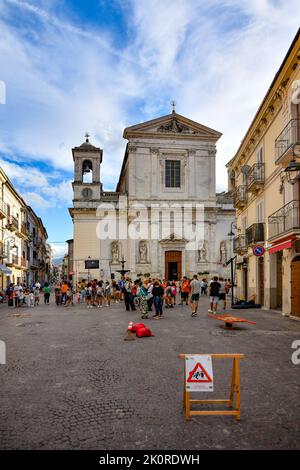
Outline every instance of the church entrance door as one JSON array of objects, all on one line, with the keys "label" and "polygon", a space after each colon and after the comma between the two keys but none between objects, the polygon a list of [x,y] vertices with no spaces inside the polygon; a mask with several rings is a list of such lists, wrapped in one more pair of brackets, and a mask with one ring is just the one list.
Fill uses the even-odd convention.
[{"label": "church entrance door", "polygon": [[177,280],[181,278],[182,276],[182,252],[180,251],[166,251],[165,254],[165,278],[168,280]]}]

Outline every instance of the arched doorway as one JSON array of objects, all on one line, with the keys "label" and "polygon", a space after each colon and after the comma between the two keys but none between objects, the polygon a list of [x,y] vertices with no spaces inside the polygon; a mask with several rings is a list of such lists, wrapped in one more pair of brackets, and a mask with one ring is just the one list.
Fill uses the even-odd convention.
[{"label": "arched doorway", "polygon": [[298,317],[300,317],[300,262],[300,256],[296,256],[292,261],[291,266],[291,315]]},{"label": "arched doorway", "polygon": [[168,280],[176,280],[181,278],[182,276],[182,252],[180,251],[166,251],[165,254],[165,278]]}]

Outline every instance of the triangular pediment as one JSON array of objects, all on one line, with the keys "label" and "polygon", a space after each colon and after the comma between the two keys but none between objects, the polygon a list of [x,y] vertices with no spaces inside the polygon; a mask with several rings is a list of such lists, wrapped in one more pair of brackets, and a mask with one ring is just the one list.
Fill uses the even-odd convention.
[{"label": "triangular pediment", "polygon": [[189,241],[173,233],[168,237],[159,241],[159,243],[163,244],[176,243],[180,243],[185,244]]},{"label": "triangular pediment", "polygon": [[126,128],[124,131],[123,137],[127,139],[134,137],[140,136],[160,138],[173,137],[175,136],[181,138],[194,138],[207,140],[216,142],[220,138],[222,134],[215,130],[187,118],[173,111],[171,114]]}]

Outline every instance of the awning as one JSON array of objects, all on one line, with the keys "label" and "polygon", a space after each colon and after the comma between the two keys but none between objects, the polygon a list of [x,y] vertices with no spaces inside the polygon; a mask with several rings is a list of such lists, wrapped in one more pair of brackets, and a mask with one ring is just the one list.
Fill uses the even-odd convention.
[{"label": "awning", "polygon": [[2,264],[0,264],[0,271],[1,271],[6,274],[11,274],[12,272],[9,268]]},{"label": "awning", "polygon": [[270,254],[273,253],[280,251],[284,250],[282,249],[287,249],[292,247],[292,239],[291,239],[281,243],[280,243],[270,248],[269,251]]}]

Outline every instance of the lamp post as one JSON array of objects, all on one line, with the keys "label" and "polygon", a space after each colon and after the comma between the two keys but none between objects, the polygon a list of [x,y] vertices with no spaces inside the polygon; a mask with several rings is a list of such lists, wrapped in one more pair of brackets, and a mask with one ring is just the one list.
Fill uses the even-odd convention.
[{"label": "lamp post", "polygon": [[[237,257],[236,254],[235,256],[231,256],[231,258],[226,262],[226,266],[228,266],[230,263],[231,275],[231,308],[233,307],[234,303],[234,264],[233,266],[234,261]],[[231,242],[233,243],[233,238],[235,234],[233,231],[233,228],[237,229],[237,226],[235,221],[234,220],[231,224],[230,232],[228,234],[228,238],[229,236]],[[233,254],[233,250],[232,248],[232,252]]]},{"label": "lamp post", "polygon": [[[90,280],[90,273],[89,262],[88,264],[88,284]],[[88,257],[88,261],[90,261],[91,257],[89,255]]]},{"label": "lamp post", "polygon": [[288,165],[284,170],[287,175],[287,180],[290,184],[294,185],[299,178],[300,176],[300,162],[296,162],[296,158],[300,158],[300,142],[296,142],[292,147],[293,154],[293,158],[292,159]]}]

